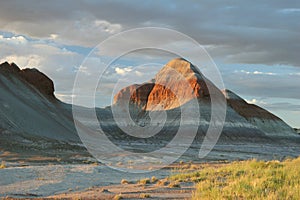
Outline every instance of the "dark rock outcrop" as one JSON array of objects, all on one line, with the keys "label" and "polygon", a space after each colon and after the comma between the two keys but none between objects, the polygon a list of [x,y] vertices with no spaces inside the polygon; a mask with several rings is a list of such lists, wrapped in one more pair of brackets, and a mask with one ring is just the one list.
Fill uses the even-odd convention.
[{"label": "dark rock outcrop", "polygon": [[13,63],[10,64],[6,62],[0,65],[0,72],[9,76],[12,74],[16,75],[31,85],[47,98],[51,100],[55,100],[54,91],[54,85],[52,80],[45,75],[45,74],[34,68],[32,69],[27,68],[21,70],[17,65]]},{"label": "dark rock outcrop", "polygon": [[36,137],[60,140],[69,141],[79,141],[79,139],[75,129],[70,105],[65,104],[55,98],[54,93],[54,86],[53,81],[44,74],[35,69],[25,69],[21,70],[17,65],[6,62],[0,65],[0,129],[13,133],[15,137]]}]

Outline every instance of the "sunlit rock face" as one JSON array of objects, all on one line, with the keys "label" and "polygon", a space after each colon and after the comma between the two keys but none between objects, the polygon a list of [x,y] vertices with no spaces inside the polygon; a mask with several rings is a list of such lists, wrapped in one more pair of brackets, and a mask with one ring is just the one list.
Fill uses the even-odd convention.
[{"label": "sunlit rock face", "polygon": [[207,85],[205,78],[199,70],[192,64],[184,59],[180,58],[176,58],[167,63],[156,75],[152,81],[153,82],[146,83],[139,85],[135,84],[127,87],[123,89],[115,95],[114,100],[114,104],[122,104],[124,97],[130,100],[129,102],[137,105],[141,108],[145,110],[159,110],[163,109],[166,110],[175,108],[180,106],[194,98],[200,98],[209,96],[209,92],[206,83]]}]

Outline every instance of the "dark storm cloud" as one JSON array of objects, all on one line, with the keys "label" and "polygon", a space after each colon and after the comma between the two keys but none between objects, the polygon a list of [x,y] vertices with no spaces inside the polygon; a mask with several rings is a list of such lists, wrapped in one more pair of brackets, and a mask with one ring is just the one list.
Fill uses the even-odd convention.
[{"label": "dark storm cloud", "polygon": [[283,98],[296,99],[300,99],[299,86],[300,80],[300,76],[296,75],[283,75],[277,74],[273,75],[263,74],[249,74],[242,72],[236,72],[232,74],[227,74],[223,76],[225,83],[226,87],[234,91],[238,94],[245,96],[252,96],[264,98]]},{"label": "dark storm cloud", "polygon": [[[99,42],[99,38],[104,39],[108,35],[103,33],[108,29],[117,32],[123,30],[144,26],[160,26],[173,28],[189,35],[202,44],[215,46],[209,51],[213,56],[222,58],[227,62],[242,63],[283,64],[299,66],[300,60],[298,53],[300,49],[300,1],[276,1],[271,0],[267,1],[187,1],[78,1],[38,1],[28,0],[26,1],[1,1],[0,14],[0,26],[15,32],[26,34],[35,37],[47,37],[51,34],[55,34],[68,44],[92,46]],[[93,32],[89,31],[89,36],[78,35],[77,27],[87,23],[80,19],[93,20],[102,20],[106,21],[102,26],[104,32],[93,38]]]}]

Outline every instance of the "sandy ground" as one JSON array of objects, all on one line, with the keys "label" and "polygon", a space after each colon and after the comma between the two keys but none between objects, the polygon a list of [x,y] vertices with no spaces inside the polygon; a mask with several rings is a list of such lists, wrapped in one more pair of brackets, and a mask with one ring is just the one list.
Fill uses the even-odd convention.
[{"label": "sandy ground", "polygon": [[182,183],[179,187],[171,188],[168,186],[163,186],[155,184],[149,184],[145,185],[137,184],[125,184],[112,185],[103,187],[99,187],[86,190],[86,191],[70,193],[62,194],[48,197],[49,199],[53,198],[54,199],[60,199],[58,198],[67,199],[76,199],[74,198],[81,199],[113,199],[120,196],[124,199],[145,199],[143,198],[152,199],[190,199],[194,188],[194,183]]},{"label": "sandy ground", "polygon": [[[57,199],[111,199],[119,194],[126,199],[138,199],[149,195],[153,199],[189,199],[195,186],[192,183],[180,184],[180,187],[171,188],[167,185],[158,185],[155,183],[145,184],[137,184],[138,180],[154,176],[158,179],[164,179],[170,175],[177,172],[178,164],[173,164],[167,168],[149,173],[128,173],[115,170],[103,165],[99,165],[95,160],[80,148],[76,150],[71,146],[67,148],[63,145],[58,145],[59,148],[40,147],[30,148],[26,145],[22,146],[14,145],[13,151],[4,150],[0,149],[0,160],[5,161],[5,167],[0,170],[0,198],[35,198],[40,199],[44,198]],[[219,160],[227,161],[256,158],[266,160],[278,159],[280,160],[289,156],[294,157],[299,156],[300,149],[299,140],[281,139],[269,143],[257,142],[241,142],[240,140],[235,142],[222,142],[216,145],[211,153],[204,160],[200,160],[197,156],[199,151],[199,145],[196,145],[188,150],[180,159],[186,163],[191,162],[199,168],[207,162],[211,165]],[[120,184],[122,179],[126,179],[131,184]]]},{"label": "sandy ground", "polygon": [[[163,180],[178,168],[176,165],[160,170],[149,173],[127,173],[114,170],[102,165],[88,164],[79,164],[75,165],[53,165],[35,166],[13,167],[8,167],[0,170],[0,198],[18,199],[19,198],[30,198],[79,199],[112,199],[119,194],[124,198],[134,199],[143,197],[143,195],[150,195],[151,198],[160,199],[186,199],[191,196],[194,185],[190,183],[181,184],[180,187],[169,187],[167,181],[163,184],[157,184],[157,181],[146,184],[138,184],[138,180],[148,178],[154,176],[159,180]],[[128,180],[129,184],[121,184],[122,179]]]}]

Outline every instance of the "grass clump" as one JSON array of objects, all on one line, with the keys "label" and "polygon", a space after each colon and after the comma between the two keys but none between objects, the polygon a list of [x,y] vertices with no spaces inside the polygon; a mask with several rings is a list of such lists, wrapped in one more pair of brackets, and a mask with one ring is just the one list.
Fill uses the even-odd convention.
[{"label": "grass clump", "polygon": [[129,181],[125,179],[122,179],[120,183],[123,184],[129,184]]},{"label": "grass clump", "polygon": [[156,184],[158,186],[165,186],[169,184],[168,179],[160,179],[162,180],[158,180]]},{"label": "grass clump", "polygon": [[151,196],[150,194],[142,193],[139,195],[139,198],[143,199],[148,198],[152,197]]},{"label": "grass clump", "polygon": [[172,182],[170,182],[168,186],[170,188],[180,188],[180,184],[176,181]]},{"label": "grass clump", "polygon": [[154,176],[152,176],[151,179],[151,183],[155,183],[159,180]]},{"label": "grass clump", "polygon": [[122,194],[119,194],[115,195],[113,199],[115,200],[119,200],[124,198],[123,197]]},{"label": "grass clump", "polygon": [[0,165],[0,169],[3,169],[7,167],[5,161],[2,161]]},{"label": "grass clump", "polygon": [[170,177],[168,178],[172,181],[185,182],[198,182],[205,179],[205,175],[207,174],[203,174],[198,171],[197,172],[187,173],[182,173],[173,175]]},{"label": "grass clump", "polygon": [[149,178],[145,178],[140,180],[139,179],[138,184],[147,185],[145,184],[150,184],[150,179]]},{"label": "grass clump", "polygon": [[265,199],[269,200],[274,199],[300,199],[300,157],[292,160],[291,159],[280,162],[278,161],[269,161],[267,162],[254,160],[234,162],[218,167],[208,166],[200,171],[184,174],[177,174],[170,177],[171,180],[184,181],[192,181],[197,182],[196,190],[193,194],[193,199],[255,199],[253,200]]}]

